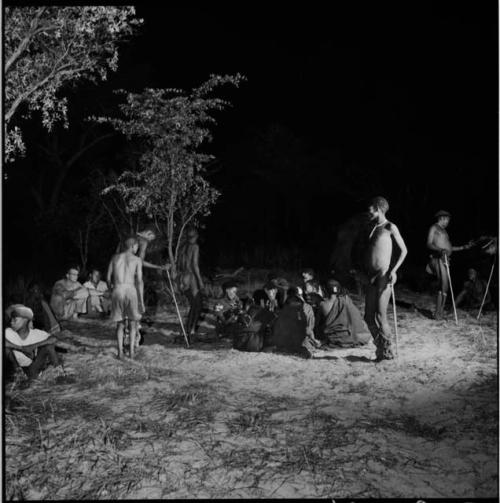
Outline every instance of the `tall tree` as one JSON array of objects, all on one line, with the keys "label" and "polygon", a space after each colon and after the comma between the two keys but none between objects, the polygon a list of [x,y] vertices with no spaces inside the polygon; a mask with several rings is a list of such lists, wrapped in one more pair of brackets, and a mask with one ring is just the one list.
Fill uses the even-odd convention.
[{"label": "tall tree", "polygon": [[66,121],[67,104],[65,98],[58,93],[63,87],[84,79],[92,81],[105,80],[109,71],[116,71],[118,62],[118,44],[130,37],[142,20],[136,18],[134,7],[115,7],[109,6],[87,7],[43,7],[6,7],[4,21],[4,42],[5,114],[6,160],[10,161],[25,150],[19,122],[15,120],[18,116],[27,117],[34,111],[41,111],[43,125],[50,130],[55,121]]},{"label": "tall tree", "polygon": [[239,85],[243,78],[240,74],[233,76],[211,76],[205,83],[188,93],[175,89],[146,89],[141,94],[127,93],[127,102],[120,107],[124,118],[100,118],[100,122],[108,122],[129,138],[134,138],[140,142],[142,149],[135,168],[124,171],[115,183],[108,187],[107,192],[115,191],[123,197],[128,212],[132,214],[143,214],[156,224],[158,231],[166,238],[169,261],[175,266],[180,246],[186,227],[197,223],[200,217],[208,215],[219,194],[205,178],[206,166],[214,157],[200,151],[201,144],[211,140],[210,125],[215,123],[214,112],[225,109],[229,103],[223,99],[209,96],[215,88],[224,84]]}]

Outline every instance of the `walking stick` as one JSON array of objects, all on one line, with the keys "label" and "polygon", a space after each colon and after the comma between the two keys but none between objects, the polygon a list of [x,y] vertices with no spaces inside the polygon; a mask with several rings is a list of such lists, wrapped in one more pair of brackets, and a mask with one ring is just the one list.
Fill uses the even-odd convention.
[{"label": "walking stick", "polygon": [[453,290],[450,271],[447,254],[445,254],[444,257],[445,267],[446,267],[449,284],[453,307],[455,320],[455,321],[458,326],[458,320]]},{"label": "walking stick", "polygon": [[490,283],[491,281],[494,268],[496,261],[496,254],[495,254],[493,262],[490,273],[485,292],[479,311],[477,316],[477,320],[479,320],[488,292]]},{"label": "walking stick", "polygon": [[393,283],[390,283],[391,292],[393,307],[394,326],[395,328],[395,337],[396,355],[397,359],[399,359],[398,340],[397,316],[396,309],[396,303]]},{"label": "walking stick", "polygon": [[176,298],[175,293],[171,279],[168,269],[165,269],[169,283],[171,289],[174,302],[181,327],[182,332],[185,339],[187,348],[189,348],[189,341],[187,336],[179,309]]}]

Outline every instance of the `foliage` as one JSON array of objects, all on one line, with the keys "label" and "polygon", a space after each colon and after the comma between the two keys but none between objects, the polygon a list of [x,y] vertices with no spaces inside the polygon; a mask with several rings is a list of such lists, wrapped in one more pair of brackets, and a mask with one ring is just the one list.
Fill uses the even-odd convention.
[{"label": "foliage", "polygon": [[130,36],[142,20],[135,18],[135,8],[103,6],[91,7],[6,7],[4,20],[5,82],[5,98],[6,160],[12,160],[24,150],[20,127],[12,127],[12,122],[22,104],[25,117],[35,110],[41,112],[43,125],[50,130],[55,121],[66,121],[67,105],[65,98],[59,97],[59,91],[65,86],[82,79],[93,81],[106,80],[108,71],[116,71],[118,62],[118,43]]},{"label": "foliage", "polygon": [[106,189],[105,193],[116,192],[124,198],[128,213],[145,215],[156,224],[158,230],[167,237],[169,259],[172,264],[176,263],[180,244],[187,225],[196,225],[201,217],[207,216],[220,193],[205,179],[207,163],[214,157],[199,150],[203,142],[212,140],[209,126],[216,123],[213,113],[224,109],[230,104],[223,99],[209,96],[216,87],[226,84],[231,84],[237,87],[244,78],[239,74],[235,76],[222,76],[212,75],[205,83],[187,93],[177,89],[146,89],[141,93],[128,93],[126,103],[120,106],[124,118],[99,118],[99,122],[108,122],[129,138],[137,139],[140,143],[141,152],[134,167],[123,172],[115,182]]}]

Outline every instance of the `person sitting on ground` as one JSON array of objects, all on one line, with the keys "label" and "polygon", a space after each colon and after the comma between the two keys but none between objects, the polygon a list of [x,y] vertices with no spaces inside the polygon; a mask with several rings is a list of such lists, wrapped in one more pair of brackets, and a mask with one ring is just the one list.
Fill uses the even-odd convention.
[{"label": "person sitting on ground", "polygon": [[[303,281],[302,285],[300,285],[304,292],[305,290],[306,292],[306,284],[308,281],[315,280],[315,274],[314,270],[310,268],[307,268],[302,270],[301,274]],[[324,293],[318,280],[317,283],[317,293],[322,297],[324,297]]]},{"label": "person sitting on ground", "polygon": [[[464,308],[476,308],[480,307],[486,292],[486,282],[481,279],[475,269],[471,268],[468,271],[468,279],[464,283],[462,291],[458,295],[455,302],[457,307],[461,306]],[[491,296],[489,292],[486,294],[485,307],[488,308],[491,301]]]},{"label": "person sitting on ground", "polygon": [[33,328],[39,329],[49,333],[49,334],[53,335],[61,331],[61,327],[48,303],[45,300],[40,286],[36,283],[32,283],[28,289],[28,294],[25,303],[26,307],[28,307],[34,312]]},{"label": "person sitting on ground", "polygon": [[9,321],[10,326],[5,329],[5,354],[9,363],[15,368],[21,368],[27,376],[29,382],[37,378],[40,373],[45,367],[47,360],[55,367],[64,373],[61,362],[55,350],[56,337],[52,336],[48,333],[44,331],[29,327],[34,317],[33,311],[29,308],[21,304],[15,304],[6,309],[6,317]]},{"label": "person sitting on ground", "polygon": [[243,303],[238,296],[238,286],[236,282],[232,280],[229,280],[222,285],[224,296],[219,300],[215,306],[216,326],[216,334],[217,338],[226,337],[231,335],[231,330],[237,321],[237,317],[243,309]]},{"label": "person sitting on ground", "polygon": [[87,289],[78,281],[79,270],[76,266],[68,269],[65,277],[55,283],[52,290],[52,294],[50,302],[50,306],[53,310],[58,320],[78,319],[78,315],[82,313],[86,313],[86,305],[89,294]]},{"label": "person sitting on ground", "polygon": [[308,303],[300,286],[295,287],[291,287],[287,293],[287,297],[295,298],[299,299],[302,303],[302,305],[307,324],[306,327],[306,334],[310,341],[314,347],[319,347],[323,344],[315,337],[316,323],[316,313],[314,308],[315,307]]},{"label": "person sitting on ground", "polygon": [[288,297],[284,307],[279,313],[273,326],[272,333],[267,341],[265,351],[275,350],[281,352],[295,354],[310,359],[313,355],[315,345],[311,336],[311,326],[314,326],[314,317],[311,324],[312,309],[309,305],[307,310],[304,309],[305,302],[301,296],[301,291],[293,288],[288,291]]},{"label": "person sitting on ground", "polygon": [[305,284],[304,296],[305,300],[308,304],[312,306],[316,314],[318,308],[320,304],[325,298],[319,294],[320,287],[319,283],[315,280],[308,280]]},{"label": "person sitting on ground", "polygon": [[361,315],[361,314],[348,295],[344,293],[339,282],[333,278],[328,280],[326,288],[327,293],[327,297],[319,306],[317,325],[317,337],[331,346],[352,347],[366,344],[370,340],[371,336],[370,332]]},{"label": "person sitting on ground", "polygon": [[264,308],[271,312],[277,311],[278,307],[277,295],[278,289],[275,283],[271,282],[267,282],[262,289],[259,289],[254,292],[253,298],[256,305]]},{"label": "person sitting on ground", "polygon": [[88,281],[83,284],[83,287],[87,288],[89,293],[87,308],[88,313],[109,313],[111,309],[111,295],[107,283],[101,280],[101,275],[99,270],[93,269],[89,275]]},{"label": "person sitting on ground", "polygon": [[277,288],[276,300],[280,309],[284,306],[287,296],[287,292],[290,286],[288,282],[285,278],[278,276],[275,272],[270,272],[267,276],[267,283],[273,283]]}]

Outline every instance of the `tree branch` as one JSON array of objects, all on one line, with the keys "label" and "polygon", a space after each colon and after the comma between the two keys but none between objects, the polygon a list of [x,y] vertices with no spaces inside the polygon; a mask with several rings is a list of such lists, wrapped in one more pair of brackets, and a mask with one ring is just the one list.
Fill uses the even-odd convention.
[{"label": "tree branch", "polygon": [[31,23],[30,27],[30,31],[26,37],[25,37],[14,51],[5,64],[5,68],[4,73],[6,74],[9,70],[12,65],[16,62],[21,55],[26,49],[32,39],[40,30],[37,30],[36,28],[40,19],[46,8],[47,7],[41,7],[37,12],[37,14]]}]

